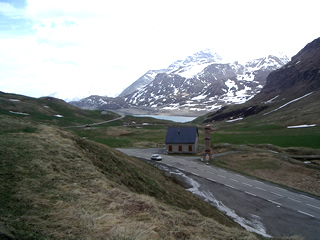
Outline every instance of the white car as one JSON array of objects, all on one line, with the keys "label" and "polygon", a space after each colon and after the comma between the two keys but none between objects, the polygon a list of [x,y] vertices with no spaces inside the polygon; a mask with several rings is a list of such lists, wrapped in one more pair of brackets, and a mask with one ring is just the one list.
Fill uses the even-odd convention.
[{"label": "white car", "polygon": [[157,154],[153,154],[151,157],[151,160],[161,161],[162,159],[162,157],[161,156]]}]

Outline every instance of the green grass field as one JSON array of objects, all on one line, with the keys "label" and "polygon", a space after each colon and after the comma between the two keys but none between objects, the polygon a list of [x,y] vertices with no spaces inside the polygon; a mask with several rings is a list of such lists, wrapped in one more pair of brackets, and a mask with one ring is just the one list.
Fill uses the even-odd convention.
[{"label": "green grass field", "polygon": [[[320,127],[303,128],[289,129],[285,127],[277,125],[245,126],[237,125],[224,127],[223,125],[215,129],[213,124],[213,130],[211,134],[211,138],[212,144],[226,143],[235,144],[270,144],[282,147],[305,147],[309,148],[320,149]],[[159,123],[155,125],[143,126],[122,126],[122,121],[116,121],[118,122],[109,123],[95,129],[87,130],[74,130],[80,137],[86,137],[90,139],[107,145],[113,147],[137,147],[142,142],[148,143],[148,147],[164,144],[167,127],[171,125],[169,124]],[[204,141],[203,127],[199,124],[199,143],[203,145]]]},{"label": "green grass field", "polygon": [[212,139],[213,143],[219,143],[242,144],[271,144],[276,145],[282,147],[306,147],[320,149],[320,127],[301,128],[289,129],[281,126],[271,125],[266,125],[265,126],[243,127],[239,127],[228,128],[225,130],[218,130],[212,133]]}]

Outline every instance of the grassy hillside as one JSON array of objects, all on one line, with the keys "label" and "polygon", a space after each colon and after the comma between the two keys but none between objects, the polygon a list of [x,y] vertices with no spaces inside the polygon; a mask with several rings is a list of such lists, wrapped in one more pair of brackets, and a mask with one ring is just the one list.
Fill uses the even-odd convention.
[{"label": "grassy hillside", "polygon": [[100,122],[110,120],[119,116],[111,112],[107,112],[107,114],[103,114],[99,111],[93,111],[85,110],[78,108],[66,103],[62,100],[50,97],[34,98],[19,95],[0,92],[0,114],[5,115],[18,117],[27,120],[32,120],[46,124],[52,124],[60,126],[67,126],[78,125],[91,124],[96,122]]},{"label": "grassy hillside", "polygon": [[[260,103],[260,104],[249,102],[238,105],[229,106],[218,112],[209,114],[194,121],[194,123],[200,124],[201,122],[206,121],[211,124],[214,130],[212,137],[214,143],[249,144],[272,144],[283,147],[306,147],[320,149],[320,109],[319,107],[320,91],[317,91],[306,97],[296,101],[291,102],[296,99],[283,99],[269,103]],[[307,125],[313,125],[316,124],[316,127],[308,128],[297,128],[293,129],[287,128],[288,126]],[[252,115],[245,116],[253,108],[262,110],[257,112],[252,112]]]},{"label": "grassy hillside", "polygon": [[213,143],[219,143],[242,144],[271,144],[276,145],[282,147],[306,147],[318,149],[320,148],[320,126],[313,127],[307,128],[302,128],[288,129],[287,127],[280,125],[274,125],[270,124],[264,125],[253,125],[253,123],[249,123],[245,124],[231,124],[226,128],[218,128],[212,135],[212,139]]},{"label": "grassy hillside", "polygon": [[151,147],[164,146],[164,139],[165,139],[167,124],[155,125],[151,125],[143,126],[138,125],[130,127],[123,127],[121,121],[118,126],[111,126],[115,124],[107,124],[101,127],[89,130],[80,129],[74,130],[79,136],[87,138],[107,145],[111,147]]},{"label": "grassy hillside", "polygon": [[70,132],[66,132],[53,127],[38,125],[7,116],[1,116],[0,121],[1,128],[0,149],[0,238],[23,239],[256,239],[256,236],[243,230],[237,225],[210,205],[183,189],[177,181],[165,176],[161,171],[142,161],[127,156],[106,146],[80,138]]}]

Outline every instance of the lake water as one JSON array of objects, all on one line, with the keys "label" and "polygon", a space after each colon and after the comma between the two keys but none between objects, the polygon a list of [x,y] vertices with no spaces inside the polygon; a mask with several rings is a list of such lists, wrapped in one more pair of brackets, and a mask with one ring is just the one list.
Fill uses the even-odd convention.
[{"label": "lake water", "polygon": [[191,121],[195,119],[197,117],[193,117],[177,116],[169,116],[153,115],[132,115],[135,117],[150,117],[163,120],[167,120],[176,122],[183,123]]}]

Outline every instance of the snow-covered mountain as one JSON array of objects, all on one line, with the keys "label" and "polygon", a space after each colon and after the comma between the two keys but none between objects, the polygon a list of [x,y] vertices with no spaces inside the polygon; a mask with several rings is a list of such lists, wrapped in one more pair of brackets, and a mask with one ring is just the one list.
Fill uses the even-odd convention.
[{"label": "snow-covered mountain", "polygon": [[[274,70],[278,69],[284,65],[290,60],[285,55],[273,56],[271,55],[250,61],[244,64],[237,62],[232,63],[223,61],[221,57],[211,49],[206,49],[186,58],[185,60],[179,60],[170,65],[167,69],[149,71],[132,84],[119,95],[117,102],[124,104],[120,106],[125,108],[132,107],[150,107],[156,110],[161,111],[175,110],[178,111],[210,111],[229,104],[243,103],[258,93],[265,84],[267,76]],[[74,104],[80,107],[89,108],[83,100],[81,104]],[[105,108],[106,102],[102,105],[96,104],[97,108],[101,109]],[[87,102],[88,100],[92,106],[93,99],[87,98]],[[100,101],[95,95],[95,101]],[[103,99],[104,103],[108,99]]]},{"label": "snow-covered mountain", "polygon": [[90,96],[82,99],[78,101],[74,101],[68,102],[71,104],[78,107],[91,110],[98,110],[96,109],[105,110],[115,110],[120,109],[126,107],[131,107],[125,103],[127,102],[124,102],[123,98],[119,97],[114,98],[105,96],[93,95]]},{"label": "snow-covered mountain", "polygon": [[[74,102],[79,101],[85,98],[94,94],[100,94],[104,96],[107,95],[110,96],[111,93],[109,91],[106,95],[105,92],[103,89],[98,89],[95,87],[93,87],[83,88],[83,85],[81,89],[79,89],[79,86],[75,86],[75,87],[71,93],[69,89],[63,89],[59,91],[51,93],[46,96],[62,99],[67,102]],[[72,96],[71,98],[69,97]]]},{"label": "snow-covered mountain", "polygon": [[154,70],[149,70],[142,76],[123,91],[118,97],[122,97],[141,89],[145,86],[152,82],[155,78],[157,74],[162,73],[176,73],[187,78],[192,76],[198,73],[204,69],[204,68],[212,63],[217,62],[222,60],[220,56],[212,49],[206,49],[196,53],[190,56],[183,60],[178,60],[172,64],[166,69]]},{"label": "snow-covered mountain", "polygon": [[221,58],[208,61],[194,62],[193,60],[190,65],[183,62],[177,62],[169,67],[170,72],[157,74],[154,80],[142,88],[129,95],[125,96],[125,101],[131,105],[136,106],[150,106],[155,108],[177,110],[187,109],[192,110],[204,110],[209,111],[226,104],[243,103],[259,92],[265,84],[266,78],[271,71],[279,68],[290,60],[287,58],[279,58],[275,56],[268,56],[248,62],[244,65],[237,63],[223,63]]},{"label": "snow-covered mountain", "polygon": [[174,73],[182,75],[183,74],[184,75],[188,72],[189,75],[184,77],[192,77],[193,75],[189,76],[193,73],[196,74],[201,71],[204,67],[209,65],[209,64],[222,61],[222,58],[213,50],[215,49],[206,49],[198,52],[190,56],[189,56],[184,60],[179,60],[170,65],[167,69],[169,73]]},{"label": "snow-covered mountain", "polygon": [[162,69],[160,70],[150,70],[148,71],[142,76],[128,87],[124,90],[122,92],[119,96],[120,97],[125,96],[132,93],[137,90],[139,90],[153,81],[158,73],[164,73],[169,71],[166,69]]}]

